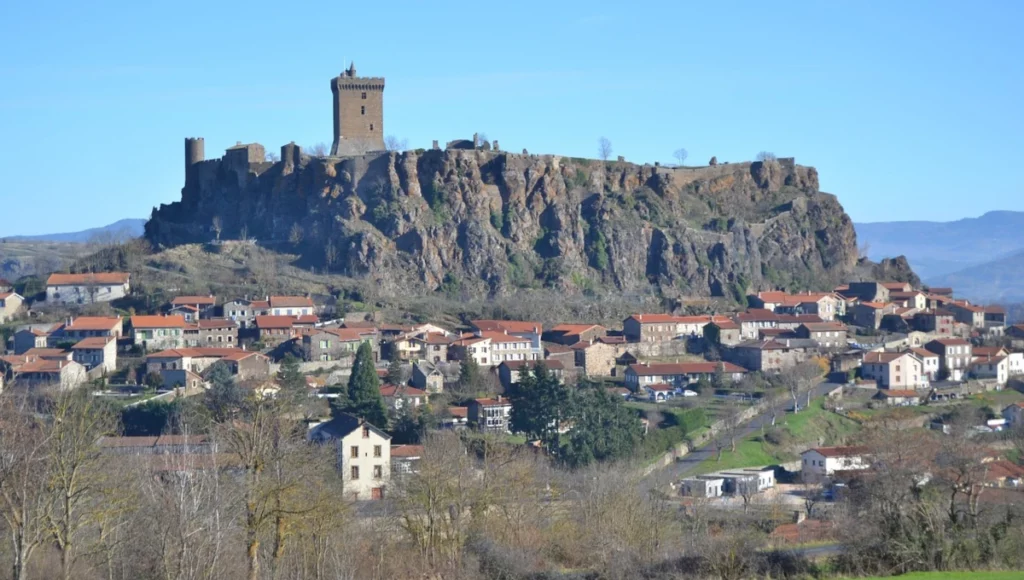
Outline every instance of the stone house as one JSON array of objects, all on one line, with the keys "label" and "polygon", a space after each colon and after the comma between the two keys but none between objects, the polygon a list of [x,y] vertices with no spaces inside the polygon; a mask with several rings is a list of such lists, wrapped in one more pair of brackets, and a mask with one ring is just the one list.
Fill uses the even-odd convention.
[{"label": "stone house", "polygon": [[858,326],[871,329],[876,330],[880,327],[882,320],[886,315],[895,314],[897,306],[893,304],[880,302],[862,302],[855,305],[852,310],[852,322]]},{"label": "stone house", "polygon": [[955,319],[953,313],[946,310],[933,310],[925,312],[918,312],[914,314],[912,326],[917,330],[942,336],[952,336]]},{"label": "stone house", "polygon": [[411,381],[415,387],[431,394],[439,393],[443,391],[444,387],[445,377],[443,373],[435,367],[432,362],[423,361],[413,364]]},{"label": "stone house", "polygon": [[924,345],[925,349],[936,354],[940,357],[940,378],[949,378],[953,380],[961,380],[969,368],[973,360],[972,345],[966,340],[955,338],[937,339]]},{"label": "stone house", "polygon": [[641,342],[650,343],[667,342],[682,338],[701,337],[705,326],[710,322],[728,320],[723,316],[680,316],[665,314],[634,314],[623,321],[623,333],[628,342]]},{"label": "stone house", "polygon": [[270,315],[275,316],[303,316],[314,315],[315,306],[311,298],[307,296],[269,296]]},{"label": "stone house", "polygon": [[581,324],[559,324],[549,330],[544,332],[542,337],[544,341],[569,346],[582,342],[590,342],[599,338],[604,337],[607,333],[607,329],[601,325]]},{"label": "stone house", "polygon": [[844,295],[855,298],[862,302],[872,302],[885,303],[890,301],[890,289],[881,283],[875,282],[850,282]]},{"label": "stone house", "polygon": [[275,345],[293,338],[299,334],[295,326],[296,320],[296,316],[278,315],[256,316],[255,325],[259,333],[259,341],[267,345]]},{"label": "stone house", "polygon": [[212,295],[206,296],[178,296],[171,300],[170,307],[172,311],[177,308],[188,307],[189,311],[193,312],[196,318],[191,320],[186,317],[187,321],[192,322],[196,319],[207,318],[213,318],[215,313],[216,305],[216,297]]},{"label": "stone house", "polygon": [[314,442],[325,444],[332,444],[335,448],[336,465],[341,474],[343,495],[349,500],[379,500],[384,498],[391,478],[390,435],[369,423],[346,413],[339,413],[335,418],[315,426],[309,432],[309,439]]},{"label": "stone house", "polygon": [[861,369],[861,374],[863,378],[876,381],[881,389],[921,389],[928,388],[929,382],[924,372],[923,363],[910,350],[901,352],[869,352],[865,354]]},{"label": "stone house", "polygon": [[74,304],[87,304],[112,301],[127,296],[130,290],[130,274],[118,272],[105,272],[103,273],[68,274],[51,274],[47,280],[46,299],[47,303]]},{"label": "stone house", "polygon": [[820,322],[818,323],[804,323],[797,327],[795,333],[797,337],[816,341],[822,348],[828,350],[843,349],[847,348],[847,327],[841,323],[837,322]]},{"label": "stone house", "polygon": [[742,342],[741,331],[740,325],[734,321],[728,319],[723,321],[713,321],[704,326],[703,334],[706,339],[714,344],[725,346],[732,346]]},{"label": "stone house", "polygon": [[808,292],[793,294],[775,291],[767,291],[748,297],[748,301],[752,307],[763,309],[783,314],[811,314],[819,316],[822,320],[831,321],[845,315],[846,311],[846,299],[833,292]]},{"label": "stone house", "polygon": [[73,360],[84,366],[88,371],[99,367],[104,374],[116,372],[117,355],[116,338],[108,336],[98,336],[83,339],[72,347]]},{"label": "stone house", "polygon": [[574,354],[572,361],[572,366],[579,367],[584,375],[591,377],[611,376],[615,375],[616,360],[624,351],[625,343],[619,344],[606,342],[606,338],[600,338],[596,340],[577,343],[572,347]]},{"label": "stone house", "polygon": [[965,301],[957,301],[947,305],[948,310],[954,314],[955,321],[969,326],[974,329],[980,329],[985,328],[985,308],[970,304]]},{"label": "stone house", "polygon": [[0,324],[4,323],[14,317],[21,309],[24,303],[24,298],[18,294],[13,292],[0,292]]},{"label": "stone house", "polygon": [[269,315],[270,309],[269,300],[251,300],[246,298],[233,300],[224,304],[222,308],[222,315],[227,318],[236,322],[240,328],[245,329],[254,328],[257,316],[262,316]]},{"label": "stone house", "polygon": [[498,373],[501,383],[506,390],[510,389],[514,385],[518,383],[523,373],[531,371],[539,364],[543,364],[550,374],[559,380],[559,382],[564,382],[565,378],[565,370],[562,364],[557,361],[504,361],[498,367]]},{"label": "stone house", "polygon": [[808,359],[813,353],[804,346],[793,348],[780,338],[771,340],[755,341],[744,342],[731,348],[723,354],[730,361],[746,369],[763,372],[777,372],[794,366]]},{"label": "stone house", "polygon": [[510,433],[510,417],[512,406],[508,399],[499,395],[491,398],[483,398],[471,400],[468,406],[468,421],[479,430],[494,433]]},{"label": "stone house", "polygon": [[200,375],[215,363],[223,362],[239,381],[262,380],[270,377],[270,359],[261,353],[233,348],[212,348],[197,347],[170,349],[151,354],[146,357],[147,373],[155,372],[165,377],[165,384],[176,384],[167,380],[167,371],[186,371]]},{"label": "stone house", "polygon": [[73,318],[69,318],[63,326],[55,330],[51,335],[51,342],[76,342],[86,338],[95,337],[121,337],[123,333],[123,320],[119,317],[87,316]]},{"label": "stone house", "polygon": [[130,316],[130,324],[132,328],[132,343],[148,351],[184,347],[184,331],[187,324],[182,316],[169,316],[165,315],[141,316]]},{"label": "stone house", "polygon": [[19,366],[14,373],[14,383],[29,387],[57,386],[62,390],[69,390],[79,387],[87,381],[87,372],[84,366],[72,360],[62,359],[53,359],[36,358]]},{"label": "stone house", "polygon": [[624,373],[626,386],[635,392],[640,392],[643,385],[666,384],[676,387],[684,387],[703,378],[711,380],[718,372],[724,373],[727,378],[735,382],[741,380],[748,370],[729,362],[694,362],[692,363],[641,363],[629,365]]},{"label": "stone house", "polygon": [[376,329],[371,328],[367,329],[351,328],[319,328],[307,332],[302,335],[302,345],[305,361],[336,361],[344,359],[353,359],[360,346],[364,343],[370,344],[374,353],[374,361],[379,360],[379,348]]},{"label": "stone house", "polygon": [[238,326],[235,321],[224,318],[202,318],[187,326],[184,331],[184,346],[189,347],[209,347],[232,348],[236,347],[238,343]]},{"label": "stone house", "polygon": [[802,481],[807,484],[814,484],[821,483],[838,471],[861,470],[870,468],[870,463],[867,457],[868,448],[853,446],[845,447],[822,447],[809,449],[801,454],[801,473]]},{"label": "stone house", "polygon": [[544,344],[544,360],[559,360],[566,368],[576,366],[576,348],[552,343]]},{"label": "stone house", "polygon": [[928,298],[926,294],[920,291],[892,291],[890,294],[890,301],[895,304],[902,307],[914,309],[919,311],[923,311],[929,308]]},{"label": "stone house", "polygon": [[442,333],[436,332],[427,332],[418,335],[411,338],[412,343],[418,345],[419,355],[420,359],[434,363],[439,363],[448,360],[448,347],[454,339]]}]

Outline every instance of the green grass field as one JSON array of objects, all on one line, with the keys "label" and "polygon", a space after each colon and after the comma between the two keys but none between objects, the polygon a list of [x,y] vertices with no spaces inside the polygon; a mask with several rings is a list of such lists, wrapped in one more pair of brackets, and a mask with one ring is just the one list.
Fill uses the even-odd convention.
[{"label": "green grass field", "polygon": [[804,448],[821,444],[828,445],[844,442],[861,427],[857,422],[823,409],[823,400],[812,401],[811,406],[796,414],[788,414],[777,422],[777,428],[783,432],[784,443],[777,446],[762,440],[760,432],[737,442],[736,452],[725,449],[719,462],[716,457],[702,462],[697,470],[698,474],[728,469],[769,465],[793,461],[799,458],[798,451]]},{"label": "green grass field", "polygon": [[868,580],[872,580],[884,578],[888,578],[904,580],[955,580],[959,579],[976,580],[1019,580],[1024,579],[1024,571],[962,571],[960,572],[923,572],[887,577],[876,577]]}]

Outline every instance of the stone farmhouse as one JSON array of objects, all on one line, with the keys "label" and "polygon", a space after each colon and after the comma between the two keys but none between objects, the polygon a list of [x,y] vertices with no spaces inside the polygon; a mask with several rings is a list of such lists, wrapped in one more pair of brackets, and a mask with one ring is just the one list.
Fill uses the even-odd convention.
[{"label": "stone farmhouse", "polygon": [[68,274],[51,274],[47,280],[46,289],[46,301],[51,303],[70,304],[87,304],[112,301],[127,296],[130,290],[130,274],[118,272],[104,272],[102,273]]}]

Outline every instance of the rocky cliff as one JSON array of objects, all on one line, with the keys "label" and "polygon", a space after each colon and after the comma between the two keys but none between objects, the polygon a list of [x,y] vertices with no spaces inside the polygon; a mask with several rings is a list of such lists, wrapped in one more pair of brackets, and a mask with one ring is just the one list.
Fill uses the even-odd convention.
[{"label": "rocky cliff", "polygon": [[749,290],[770,288],[817,289],[830,287],[853,271],[858,258],[852,222],[833,195],[820,192],[816,169],[796,165],[792,159],[691,168],[673,168],[552,156],[522,155],[482,150],[432,150],[338,159],[303,157],[276,163],[229,163],[227,159],[204,161],[191,167],[180,201],[154,209],[145,237],[158,246],[243,237],[253,237],[263,244],[297,250],[305,265],[374,281],[385,294],[446,290],[498,296],[519,287],[549,286],[570,294],[611,289],[626,293],[657,293],[665,297],[706,296],[740,297]]}]

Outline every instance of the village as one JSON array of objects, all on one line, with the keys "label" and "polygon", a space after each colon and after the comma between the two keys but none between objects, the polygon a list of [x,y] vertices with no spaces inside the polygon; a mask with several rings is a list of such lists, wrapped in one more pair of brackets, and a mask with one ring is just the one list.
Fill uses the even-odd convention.
[{"label": "village", "polygon": [[[780,403],[789,415],[816,409],[848,419],[896,409],[916,408],[919,427],[949,430],[940,417],[953,405],[996,394],[998,403],[968,426],[977,434],[994,433],[1024,425],[1024,396],[1015,391],[1024,375],[1024,325],[1008,325],[1004,309],[957,299],[950,288],[915,288],[906,283],[852,282],[828,292],[760,292],[749,296],[747,309],[703,315],[635,313],[615,329],[575,319],[551,326],[525,320],[468,320],[462,328],[448,328],[432,323],[388,322],[371,312],[337,312],[322,296],[180,296],[146,314],[120,312],[111,305],[133,293],[128,273],[50,274],[43,299],[30,303],[5,282],[0,288],[0,318],[11,330],[6,354],[0,357],[0,382],[6,389],[85,389],[129,406],[197,395],[210,390],[213,369],[226,369],[236,383],[258,398],[277,396],[284,368],[301,373],[308,399],[330,401],[350,379],[359,348],[368,347],[392,424],[402,415],[431,414],[430,428],[493,434],[543,451],[543,443],[513,431],[511,393],[523,379],[539,370],[563,385],[598,384],[640,415],[645,435],[658,430],[664,415],[699,410],[703,419],[682,436],[656,450],[644,476],[662,477],[657,486],[671,496],[710,499],[753,496],[784,482],[815,486],[820,497],[833,497],[857,472],[871,469],[870,452],[832,436],[833,447],[808,443],[797,460],[780,465],[730,465],[720,470],[715,461],[681,463],[698,447],[717,448],[719,462],[726,437],[735,452],[738,429],[759,420],[762,436],[769,413],[774,428]],[[385,498],[393,474],[415,472],[423,435],[393,445],[389,427],[322,407],[322,416],[307,416],[308,439],[354,449],[338,459],[347,495],[356,501]],[[187,446],[179,435],[151,433],[103,437],[101,448],[119,454],[210,453],[210,442],[200,435]],[[1024,489],[1024,469],[998,450],[976,459],[993,467],[984,485]],[[468,369],[477,379],[466,385]],[[75,315],[85,305],[89,315]]]}]

